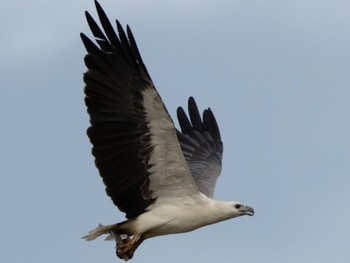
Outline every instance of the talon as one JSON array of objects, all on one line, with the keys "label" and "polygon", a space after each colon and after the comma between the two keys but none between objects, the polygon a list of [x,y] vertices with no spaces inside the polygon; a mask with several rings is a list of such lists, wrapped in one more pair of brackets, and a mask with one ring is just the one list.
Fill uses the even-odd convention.
[{"label": "talon", "polygon": [[128,236],[120,242],[117,243],[116,256],[117,254],[118,258],[123,259],[126,261],[132,258],[134,254],[135,251],[141,243],[142,243],[143,239],[140,234],[134,234],[132,238],[129,237],[131,236]]}]

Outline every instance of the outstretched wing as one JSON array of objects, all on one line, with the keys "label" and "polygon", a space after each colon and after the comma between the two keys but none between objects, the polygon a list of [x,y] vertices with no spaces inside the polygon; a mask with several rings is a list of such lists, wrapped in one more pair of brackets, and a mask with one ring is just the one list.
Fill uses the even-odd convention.
[{"label": "outstretched wing", "polygon": [[95,158],[95,163],[106,187],[106,191],[118,208],[125,213],[127,218],[132,218],[144,212],[146,208],[156,200],[169,197],[173,198],[198,194],[198,190],[194,182],[181,150],[173,123],[159,95],[156,90],[143,62],[131,31],[127,26],[127,36],[117,20],[118,36],[115,32],[106,15],[99,4],[95,1],[103,32],[87,11],[86,14],[87,21],[98,45],[98,47],[82,33],[81,37],[88,53],[85,58],[85,63],[88,69],[84,76],[85,86],[85,100],[90,118],[91,127],[89,127],[87,132],[93,146],[92,153]]},{"label": "outstretched wing", "polygon": [[177,135],[180,142],[181,148],[197,186],[200,192],[209,197],[213,197],[217,179],[221,172],[222,164],[223,144],[222,144],[220,132],[215,118],[210,108],[203,111],[203,121],[200,115],[198,108],[194,99],[191,96],[188,101],[189,120],[183,108],[179,107],[177,111],[178,120],[181,128],[181,132],[177,130]]}]

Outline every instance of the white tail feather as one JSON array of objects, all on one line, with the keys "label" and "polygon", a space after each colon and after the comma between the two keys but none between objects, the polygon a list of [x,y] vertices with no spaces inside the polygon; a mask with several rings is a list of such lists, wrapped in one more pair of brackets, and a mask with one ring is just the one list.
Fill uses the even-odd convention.
[{"label": "white tail feather", "polygon": [[114,240],[115,238],[113,231],[117,226],[116,224],[110,225],[106,225],[99,224],[98,227],[89,232],[88,234],[82,237],[82,238],[88,240],[86,241],[90,241],[95,239],[104,234],[106,234],[108,235],[105,240]]}]

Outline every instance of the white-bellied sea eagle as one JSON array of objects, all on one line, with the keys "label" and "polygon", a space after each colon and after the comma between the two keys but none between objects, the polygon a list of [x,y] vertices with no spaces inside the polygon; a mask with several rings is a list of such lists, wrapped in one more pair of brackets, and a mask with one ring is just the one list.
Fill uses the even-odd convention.
[{"label": "white-bellied sea eagle", "polygon": [[115,239],[117,257],[126,260],[131,259],[138,246],[146,239],[157,236],[191,231],[204,226],[243,215],[254,215],[254,210],[250,207],[234,201],[219,201],[212,199],[217,178],[220,174],[223,149],[220,133],[214,116],[210,108],[206,109],[201,117],[194,99],[190,97],[188,101],[188,117],[180,106],[177,111],[177,117],[182,131],[177,130],[151,79],[143,62],[131,31],[128,25],[125,33],[120,23],[116,21],[118,36],[115,32],[99,3],[95,2],[102,30],[87,11],[86,16],[90,28],[98,45],[94,44],[89,38],[81,34],[82,40],[88,53],[85,58],[85,63],[88,69],[84,75],[86,103],[91,125],[88,129],[87,133],[93,146],[92,153],[95,158],[95,163],[106,187],[106,192],[116,206],[126,214],[127,221],[107,226],[100,225],[83,238],[90,241],[105,233]]}]

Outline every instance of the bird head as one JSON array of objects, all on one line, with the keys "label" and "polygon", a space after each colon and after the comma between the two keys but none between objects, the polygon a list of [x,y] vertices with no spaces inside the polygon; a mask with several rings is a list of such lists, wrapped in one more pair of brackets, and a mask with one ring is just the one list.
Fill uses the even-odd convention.
[{"label": "bird head", "polygon": [[239,216],[247,215],[252,216],[254,215],[254,209],[252,207],[241,204],[242,203],[233,202],[232,207],[233,205],[233,212],[234,212]]}]

